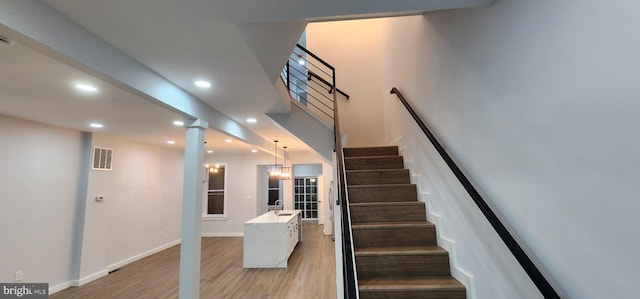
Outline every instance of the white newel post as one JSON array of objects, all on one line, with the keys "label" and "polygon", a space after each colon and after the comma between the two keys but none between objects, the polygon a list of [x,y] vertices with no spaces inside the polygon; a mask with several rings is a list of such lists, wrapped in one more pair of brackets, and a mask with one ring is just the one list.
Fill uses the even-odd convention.
[{"label": "white newel post", "polygon": [[200,120],[196,120],[191,124],[186,126],[184,158],[184,173],[183,194],[180,261],[179,294],[179,299],[190,299],[199,298],[200,276],[201,244],[201,221],[203,192],[202,185],[204,173],[203,174],[204,152],[204,131],[208,126],[207,122]]}]

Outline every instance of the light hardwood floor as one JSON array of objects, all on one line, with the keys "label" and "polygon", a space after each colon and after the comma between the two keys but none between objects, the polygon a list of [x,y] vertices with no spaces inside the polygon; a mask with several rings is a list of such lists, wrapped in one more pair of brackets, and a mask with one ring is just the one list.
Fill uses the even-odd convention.
[{"label": "light hardwood floor", "polygon": [[[297,246],[289,260],[289,267],[285,269],[243,269],[242,264],[242,251],[243,243],[241,237],[210,238],[202,238],[201,289],[201,298],[289,298],[293,299],[310,298],[332,299],[336,297],[334,244],[330,237],[322,234],[322,227],[314,223],[303,223],[303,239]],[[64,290],[52,295],[51,299],[79,298],[178,298],[179,258],[179,244],[161,252],[132,263],[105,277],[83,286]]]}]

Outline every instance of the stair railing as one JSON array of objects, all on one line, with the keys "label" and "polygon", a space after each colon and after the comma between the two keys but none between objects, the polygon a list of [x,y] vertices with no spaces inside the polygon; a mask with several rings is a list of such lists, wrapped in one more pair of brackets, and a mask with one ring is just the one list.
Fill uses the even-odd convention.
[{"label": "stair railing", "polygon": [[389,93],[396,95],[405,107],[429,140],[446,163],[486,218],[513,255],[545,298],[561,298],[555,290],[542,274],[515,239],[506,228],[472,184],[440,143],[432,132],[428,128],[426,124],[396,87],[393,87]]},{"label": "stair railing", "polygon": [[[312,81],[314,79],[318,80],[329,88],[327,91],[330,95],[331,94],[333,89],[333,85],[329,82],[327,81],[323,78],[312,71],[309,70],[308,73],[307,79],[308,81]],[[349,95],[338,88],[336,88],[337,92],[343,95],[347,100],[351,97]]]},{"label": "stair railing", "polygon": [[335,75],[333,81],[334,113],[334,135],[336,147],[336,154],[338,177],[338,198],[336,204],[340,206],[341,214],[342,244],[344,298],[354,299],[359,298],[358,294],[357,277],[355,265],[355,258],[353,245],[351,219],[347,189],[346,176],[342,140],[338,115],[337,94],[335,80]]},{"label": "stair railing", "polygon": [[336,205],[340,207],[335,213],[340,212],[341,225],[342,263],[344,299],[358,299],[357,276],[355,266],[355,262],[346,179],[342,141],[338,111],[337,95],[340,93],[348,99],[349,95],[336,88],[335,68],[319,57],[297,43],[280,76],[288,89],[292,99],[304,106],[310,111],[334,127],[334,141],[336,157],[337,187]]},{"label": "stair railing", "polygon": [[289,91],[291,98],[295,100],[308,110],[330,125],[333,124],[334,116],[334,102],[336,98],[333,95],[334,88],[348,100],[350,96],[339,89],[335,88],[335,83],[333,83],[335,76],[333,67],[325,61],[299,44],[297,44],[288,59],[280,75],[282,79]]}]

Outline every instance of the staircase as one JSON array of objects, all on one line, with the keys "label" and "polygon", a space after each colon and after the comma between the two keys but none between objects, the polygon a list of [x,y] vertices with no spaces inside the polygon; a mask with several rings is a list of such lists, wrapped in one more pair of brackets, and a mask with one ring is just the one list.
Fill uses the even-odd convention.
[{"label": "staircase", "polygon": [[398,156],[398,147],[368,147],[366,148],[345,148],[344,152],[351,216],[360,298],[366,299],[392,298],[397,299],[414,298],[437,299],[463,299],[467,297],[464,286],[450,275],[448,252],[437,246],[435,228],[433,224],[426,221],[425,203],[417,201],[416,185],[410,183],[410,173],[404,167],[402,156]]}]

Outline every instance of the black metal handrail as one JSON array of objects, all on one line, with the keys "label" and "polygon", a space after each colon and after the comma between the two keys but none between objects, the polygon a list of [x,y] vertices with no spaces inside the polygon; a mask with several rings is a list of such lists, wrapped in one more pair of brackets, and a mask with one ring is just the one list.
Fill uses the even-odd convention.
[{"label": "black metal handrail", "polygon": [[338,180],[338,197],[337,204],[340,205],[341,211],[342,245],[344,294],[344,298],[353,299],[358,298],[357,280],[355,267],[354,250],[352,240],[351,224],[346,182],[346,175],[342,142],[338,110],[338,105],[336,88],[335,69],[331,67],[333,74],[332,78],[334,113],[334,128],[335,148],[337,164]]},{"label": "black metal handrail", "polygon": [[[333,85],[323,78],[315,73],[311,71],[308,71],[308,78],[307,76],[308,81],[310,81],[314,78],[315,78],[321,82],[329,87],[329,88],[328,92],[331,94],[333,90]],[[343,95],[347,100],[351,97],[350,96],[341,90],[337,88],[336,87],[337,92]]]},{"label": "black metal handrail", "polygon": [[463,186],[483,214],[528,275],[545,298],[561,298],[555,290],[542,274],[515,239],[509,232],[476,189],[467,178],[451,157],[437,139],[428,128],[425,123],[395,86],[390,91],[391,94],[396,94],[399,99],[425,134],[440,155]]},{"label": "black metal handrail", "polygon": [[[305,52],[305,53],[309,55],[318,61],[323,64],[327,67],[332,70],[335,70],[335,68],[321,58],[316,55],[301,45],[300,44],[296,44],[296,48],[298,48]],[[333,75],[335,75],[334,73]]]}]

